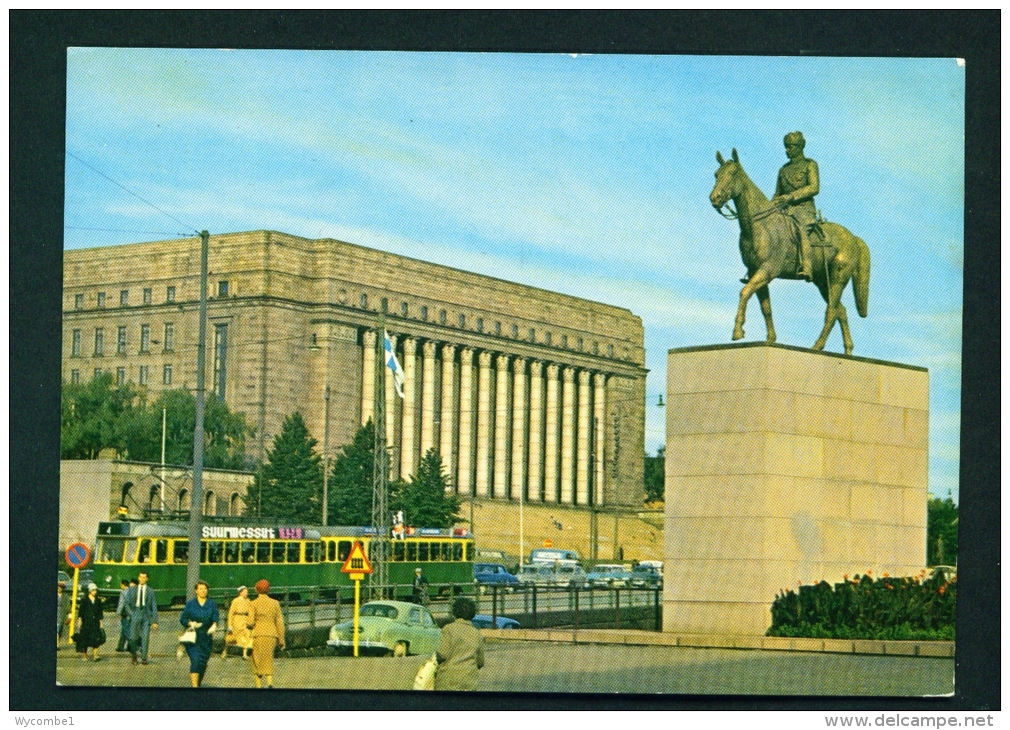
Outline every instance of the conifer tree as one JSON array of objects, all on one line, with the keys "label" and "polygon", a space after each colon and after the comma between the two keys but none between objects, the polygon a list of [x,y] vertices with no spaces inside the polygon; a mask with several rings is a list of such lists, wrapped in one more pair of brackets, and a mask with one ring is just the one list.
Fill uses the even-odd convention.
[{"label": "conifer tree", "polygon": [[447,492],[448,480],[444,473],[440,455],[433,448],[423,456],[418,466],[417,473],[401,486],[399,498],[392,502],[396,510],[403,510],[406,524],[417,527],[450,528],[457,520],[460,507],[460,500],[454,492]]},{"label": "conifer tree", "polygon": [[286,418],[279,433],[274,439],[272,447],[267,451],[267,459],[260,469],[253,489],[247,498],[247,511],[261,517],[315,524],[321,523],[321,498],[322,486],[321,457],[315,450],[317,442],[310,434],[301,415],[297,411]]},{"label": "conifer tree", "polygon": [[373,465],[374,443],[374,424],[370,419],[365,425],[359,428],[350,444],[345,445],[337,455],[333,467],[333,474],[330,480],[328,493],[329,499],[328,520],[329,524],[353,526],[369,526],[372,522]]}]

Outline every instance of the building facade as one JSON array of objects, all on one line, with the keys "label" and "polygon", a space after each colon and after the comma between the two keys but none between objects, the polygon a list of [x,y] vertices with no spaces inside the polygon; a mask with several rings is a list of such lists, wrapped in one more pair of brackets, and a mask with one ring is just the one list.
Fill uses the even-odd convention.
[{"label": "building facade", "polygon": [[[329,239],[311,240],[268,230],[210,236],[206,387],[255,426],[250,455],[262,459],[286,416],[299,410],[316,439],[331,455],[376,413],[375,371],[382,364],[380,314],[405,375],[402,400],[387,377],[383,401],[393,478],[415,474],[421,455],[435,448],[458,494],[477,498],[603,508],[638,507],[643,499],[645,355],[642,321],[628,310]],[[195,387],[201,242],[194,238],[64,252],[63,379],[77,382],[108,370],[118,383],[132,382],[155,394],[168,388]]]}]

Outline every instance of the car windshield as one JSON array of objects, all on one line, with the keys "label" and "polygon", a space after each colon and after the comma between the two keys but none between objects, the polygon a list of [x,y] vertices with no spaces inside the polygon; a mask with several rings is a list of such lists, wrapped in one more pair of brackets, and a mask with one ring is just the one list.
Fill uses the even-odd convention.
[{"label": "car windshield", "polygon": [[360,612],[360,616],[370,616],[394,619],[398,618],[398,610],[393,606],[382,604],[367,604],[361,607]]}]

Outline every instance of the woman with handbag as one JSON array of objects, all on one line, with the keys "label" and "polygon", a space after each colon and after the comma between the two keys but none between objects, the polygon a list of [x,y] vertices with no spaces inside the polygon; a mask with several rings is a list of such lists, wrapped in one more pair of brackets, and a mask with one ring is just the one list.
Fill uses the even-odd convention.
[{"label": "woman with handbag", "polygon": [[227,633],[224,650],[221,657],[226,659],[229,645],[236,645],[242,648],[242,659],[248,659],[248,653],[252,646],[252,637],[247,624],[247,618],[250,608],[250,601],[248,597],[248,590],[246,586],[240,586],[237,590],[237,595],[231,602],[228,614]]},{"label": "woman with handbag", "polygon": [[82,655],[82,661],[88,661],[88,650],[92,649],[93,661],[99,661],[98,648],[105,643],[105,633],[102,626],[103,610],[103,601],[98,595],[98,586],[92,582],[87,585],[87,594],[81,600],[76,620],[76,628],[74,636],[77,652]]},{"label": "woman with handbag", "polygon": [[190,680],[193,689],[201,686],[211,652],[213,635],[219,618],[218,608],[215,602],[208,598],[209,587],[206,581],[198,580],[194,588],[195,596],[186,603],[180,616],[180,624],[186,628],[180,639],[190,659]]}]

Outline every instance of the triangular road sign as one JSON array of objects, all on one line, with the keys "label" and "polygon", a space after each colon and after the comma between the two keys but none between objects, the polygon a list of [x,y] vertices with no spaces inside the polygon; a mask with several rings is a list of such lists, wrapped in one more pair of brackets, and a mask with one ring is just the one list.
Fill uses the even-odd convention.
[{"label": "triangular road sign", "polygon": [[373,569],[366,555],[361,541],[356,541],[341,569],[341,572],[352,574],[371,574]]}]

